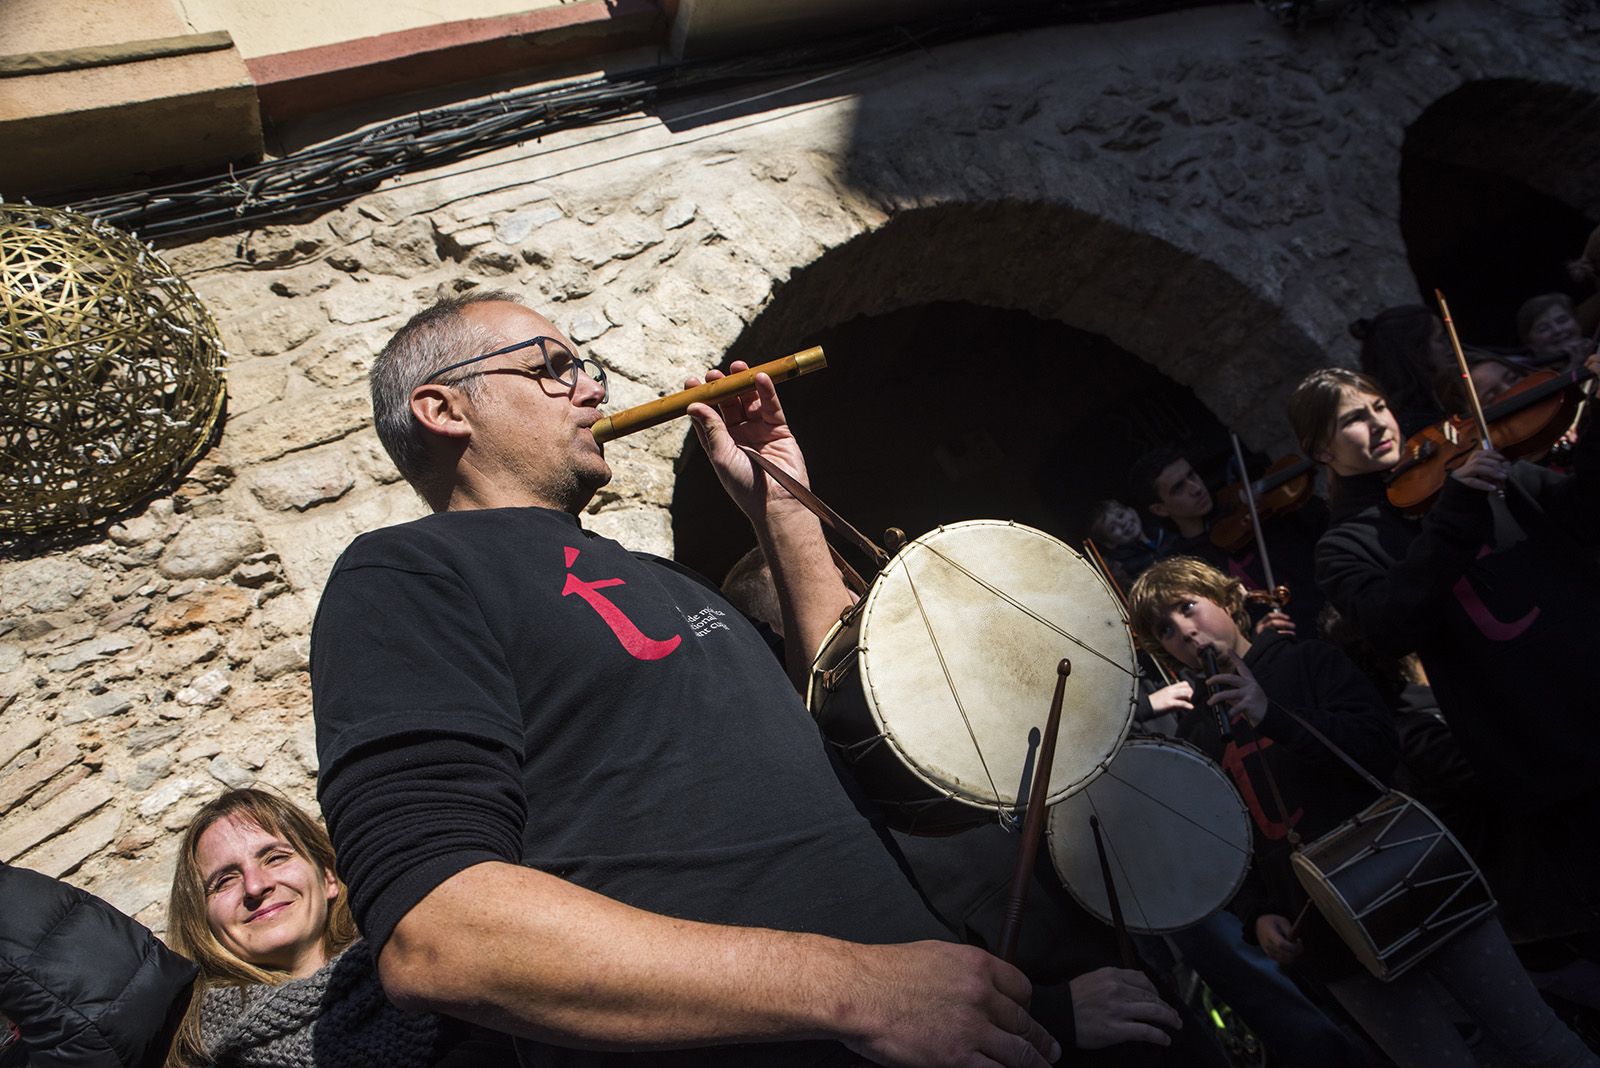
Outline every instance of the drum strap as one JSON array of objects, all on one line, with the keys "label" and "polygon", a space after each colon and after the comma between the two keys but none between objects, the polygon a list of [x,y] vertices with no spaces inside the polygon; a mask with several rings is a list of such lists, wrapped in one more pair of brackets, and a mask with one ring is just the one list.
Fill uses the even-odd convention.
[{"label": "drum strap", "polygon": [[1269,702],[1271,706],[1292,719],[1328,750],[1345,764],[1359,777],[1368,783],[1381,795],[1387,795],[1391,789],[1375,777],[1319,730],[1299,714],[1276,702]]},{"label": "drum strap", "polygon": [[[818,497],[790,473],[748,446],[740,446],[750,459],[798,501],[817,516],[821,522],[858,550],[879,569],[886,565],[890,558],[888,553],[869,539]],[[834,559],[858,594],[866,588],[860,576],[834,551]]]}]

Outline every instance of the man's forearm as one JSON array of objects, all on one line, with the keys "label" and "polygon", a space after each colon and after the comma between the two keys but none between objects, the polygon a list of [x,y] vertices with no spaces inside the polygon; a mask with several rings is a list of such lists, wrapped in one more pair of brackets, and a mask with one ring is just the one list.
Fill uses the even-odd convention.
[{"label": "man's forearm", "polygon": [[653,1048],[760,1040],[842,1037],[850,1033],[851,1005],[830,995],[851,969],[856,946],[825,937],[695,923],[640,911],[536,870],[506,863],[487,863],[468,868],[437,887],[404,917],[379,956],[384,989],[401,1007],[446,1013],[512,1034],[594,1048]]},{"label": "man's forearm", "polygon": [[826,635],[853,601],[830,554],[819,520],[796,501],[770,507],[760,519],[753,522],[758,540],[770,567],[783,615],[787,667],[792,678],[803,693],[807,672]]}]

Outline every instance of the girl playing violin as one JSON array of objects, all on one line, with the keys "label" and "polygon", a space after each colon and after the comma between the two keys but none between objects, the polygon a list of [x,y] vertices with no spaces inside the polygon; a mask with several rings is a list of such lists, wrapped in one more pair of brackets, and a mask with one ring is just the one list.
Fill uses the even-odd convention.
[{"label": "girl playing violin", "polygon": [[1331,603],[1382,653],[1418,653],[1443,713],[1492,797],[1502,825],[1482,843],[1468,843],[1491,878],[1513,938],[1527,940],[1600,930],[1600,861],[1590,843],[1600,814],[1600,731],[1595,730],[1592,669],[1584,660],[1600,590],[1594,547],[1600,540],[1600,441],[1578,446],[1571,476],[1506,459],[1496,451],[1474,451],[1448,476],[1433,508],[1419,519],[1405,517],[1386,500],[1384,475],[1401,459],[1403,439],[1387,398],[1375,380],[1349,370],[1332,368],[1311,373],[1289,401],[1289,418],[1305,453],[1329,469],[1331,522],[1316,548],[1317,580]]}]

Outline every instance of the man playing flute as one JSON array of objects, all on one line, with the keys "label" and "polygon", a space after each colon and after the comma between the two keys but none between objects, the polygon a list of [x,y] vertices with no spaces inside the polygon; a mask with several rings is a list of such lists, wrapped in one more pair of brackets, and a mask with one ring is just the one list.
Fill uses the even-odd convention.
[{"label": "man playing flute", "polygon": [[[1026,1011],[1031,988],[1021,973],[981,951],[953,944],[837,778],[814,723],[760,636],[710,585],[669,561],[630,552],[581,528],[577,516],[612,473],[591,431],[606,395],[604,374],[549,321],[504,292],[472,293],[427,308],[396,333],[371,370],[375,423],[391,458],[435,514],[357,537],[334,567],[318,611],[311,652],[322,802],[358,922],[378,955],[385,990],[400,1006],[446,1013],[557,1048],[533,1054],[572,1064],[610,1064],[647,1049],[650,1064],[794,1064],[1003,1065],[1042,1068],[1060,1049]],[[773,564],[787,632],[799,650],[814,649],[849,600],[813,515],[759,473],[740,447],[750,446],[804,479],[805,463],[768,377],[751,394],[689,409],[702,444]]]}]

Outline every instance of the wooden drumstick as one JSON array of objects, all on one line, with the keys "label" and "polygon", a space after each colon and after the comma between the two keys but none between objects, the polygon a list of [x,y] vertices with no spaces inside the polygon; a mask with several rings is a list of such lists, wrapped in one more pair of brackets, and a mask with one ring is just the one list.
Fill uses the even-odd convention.
[{"label": "wooden drumstick", "polygon": [[1018,861],[1014,871],[997,955],[1008,963],[1014,963],[1027,889],[1033,874],[1039,840],[1047,813],[1046,803],[1067,678],[1071,671],[1070,659],[1063,658],[1057,665],[1058,676],[1047,722],[1041,740],[1019,845]]},{"label": "wooden drumstick", "polygon": [[1124,969],[1138,970],[1137,958],[1126,925],[1104,844],[1098,815],[1091,815],[1089,820],[1095,843],[1107,896],[1109,909]]},{"label": "wooden drumstick", "polygon": [[1299,911],[1291,926],[1288,938],[1292,941],[1299,941],[1301,928],[1307,918],[1313,902],[1308,898]]},{"label": "wooden drumstick", "polygon": [[595,440],[604,442],[654,426],[686,414],[689,406],[695,403],[710,403],[754,388],[757,374],[767,373],[775,383],[826,368],[826,356],[819,345],[800,352],[688,389],[603,417],[591,427]]}]

